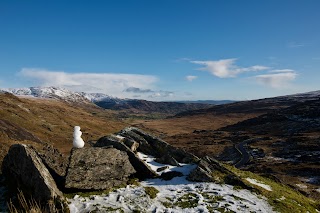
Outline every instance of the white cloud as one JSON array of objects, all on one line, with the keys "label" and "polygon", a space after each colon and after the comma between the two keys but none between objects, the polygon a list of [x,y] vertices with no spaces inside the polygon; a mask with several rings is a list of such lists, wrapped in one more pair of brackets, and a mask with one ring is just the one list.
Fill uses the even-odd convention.
[{"label": "white cloud", "polygon": [[270,73],[294,73],[295,71],[291,69],[279,69],[275,70],[271,70]]},{"label": "white cloud", "polygon": [[192,81],[198,78],[198,76],[194,76],[190,75],[185,77],[187,81],[193,82]]},{"label": "white cloud", "polygon": [[205,66],[201,68],[198,70],[207,71],[211,73],[211,74],[216,76],[220,78],[230,78],[235,77],[241,73],[245,72],[260,71],[269,69],[269,67],[258,65],[253,66],[249,67],[239,67],[235,65],[235,61],[238,60],[234,58],[232,59],[225,59],[214,61],[189,61],[192,63],[197,64]]},{"label": "white cloud", "polygon": [[64,87],[70,89],[74,91],[95,92],[101,92],[119,97],[123,97],[124,93],[122,92],[126,89],[131,87],[138,88],[146,90],[153,87],[155,82],[159,80],[157,77],[150,75],[126,74],[102,73],[69,73],[61,71],[51,71],[44,69],[23,68],[19,73],[20,77],[31,79],[37,84],[41,86],[59,86]]},{"label": "white cloud", "polygon": [[149,94],[149,98],[165,98],[172,97],[174,96],[174,92],[169,91],[165,91],[159,90],[161,91],[158,91],[150,95]]},{"label": "white cloud", "polygon": [[273,87],[271,88],[281,89],[289,87],[291,82],[295,80],[298,74],[293,70],[290,70],[290,71],[287,69],[281,72],[281,70],[274,70],[269,73],[270,74],[258,75],[251,78],[254,78],[256,82],[263,85]]}]

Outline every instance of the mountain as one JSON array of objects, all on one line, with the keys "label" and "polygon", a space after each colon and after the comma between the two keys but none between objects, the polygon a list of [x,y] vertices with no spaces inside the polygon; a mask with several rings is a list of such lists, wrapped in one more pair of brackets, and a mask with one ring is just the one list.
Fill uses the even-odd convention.
[{"label": "mountain", "polygon": [[126,115],[129,113],[147,114],[148,113],[158,113],[166,115],[173,115],[184,111],[200,109],[208,108],[211,105],[207,104],[197,103],[188,103],[166,102],[156,102],[143,100],[133,99],[123,99],[111,96],[106,94],[100,93],[73,92],[63,88],[55,87],[31,87],[29,88],[1,89],[4,92],[8,92],[18,96],[41,98],[60,100],[69,103],[87,104],[91,102],[105,109],[127,111]]},{"label": "mountain", "polygon": [[196,100],[194,101],[178,101],[176,102],[183,103],[196,103],[207,104],[218,105],[232,103],[237,101],[231,100]]},{"label": "mountain", "polygon": [[208,104],[190,103],[167,102],[156,102],[143,100],[133,99],[103,99],[98,101],[94,101],[94,103],[101,107],[106,109],[119,110],[126,110],[132,113],[162,113],[166,114],[173,115],[180,112],[191,110],[202,109],[212,106]]},{"label": "mountain", "polygon": [[66,89],[57,87],[31,87],[29,88],[17,88],[1,89],[2,92],[8,92],[18,96],[30,97],[39,98],[53,99],[60,100],[70,103],[87,103],[90,101],[83,94],[72,92]]}]

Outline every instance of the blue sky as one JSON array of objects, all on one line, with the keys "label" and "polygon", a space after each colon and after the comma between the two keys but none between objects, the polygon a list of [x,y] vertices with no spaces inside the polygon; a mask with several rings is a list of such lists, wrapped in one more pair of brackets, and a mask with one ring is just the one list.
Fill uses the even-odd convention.
[{"label": "blue sky", "polygon": [[30,0],[26,1],[0,0],[0,87],[59,86],[89,92],[101,92],[120,97],[137,98],[152,100],[244,99],[254,99],[315,90],[319,90],[320,42],[320,1],[316,0],[206,0],[162,0],[128,1],[120,0],[106,1],[98,0],[38,1]]}]

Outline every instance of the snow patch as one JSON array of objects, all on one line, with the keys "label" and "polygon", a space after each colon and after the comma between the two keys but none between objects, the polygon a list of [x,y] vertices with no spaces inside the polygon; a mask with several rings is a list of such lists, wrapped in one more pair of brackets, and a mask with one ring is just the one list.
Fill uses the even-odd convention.
[{"label": "snow patch", "polygon": [[[258,196],[247,190],[236,190],[230,185],[224,185],[212,183],[197,183],[186,180],[186,176],[197,166],[190,164],[183,164],[179,167],[162,164],[155,162],[155,157],[138,152],[137,155],[149,165],[152,169],[160,175],[164,172],[173,171],[180,171],[184,176],[180,177],[176,177],[167,181],[160,179],[149,179],[142,181],[140,186],[136,186],[130,185],[124,188],[118,189],[105,195],[96,195],[84,198],[77,195],[72,199],[69,199],[69,206],[71,213],[81,213],[93,211],[118,212],[131,212],[135,211],[148,212],[170,212],[174,213],[187,212],[218,212],[219,209],[230,210],[237,212],[273,212],[272,208],[265,199]],[[159,192],[153,200],[146,194],[145,187],[155,187]],[[157,169],[166,166],[167,169],[158,173]]]},{"label": "snow patch", "polygon": [[272,191],[272,188],[270,186],[263,183],[255,179],[250,178],[246,178],[246,180],[252,184],[259,186],[262,188],[266,189],[264,190]]}]

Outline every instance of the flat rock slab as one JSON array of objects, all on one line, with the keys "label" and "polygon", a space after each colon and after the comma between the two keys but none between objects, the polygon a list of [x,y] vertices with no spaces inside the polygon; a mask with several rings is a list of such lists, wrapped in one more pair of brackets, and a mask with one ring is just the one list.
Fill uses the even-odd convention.
[{"label": "flat rock slab", "polygon": [[126,152],[118,150],[114,148],[105,148],[91,147],[89,148],[73,149],[70,158],[70,163],[67,172],[65,187],[69,189],[86,190],[102,190],[111,189],[114,187],[119,186],[126,183],[130,175],[136,172],[129,160]]}]

